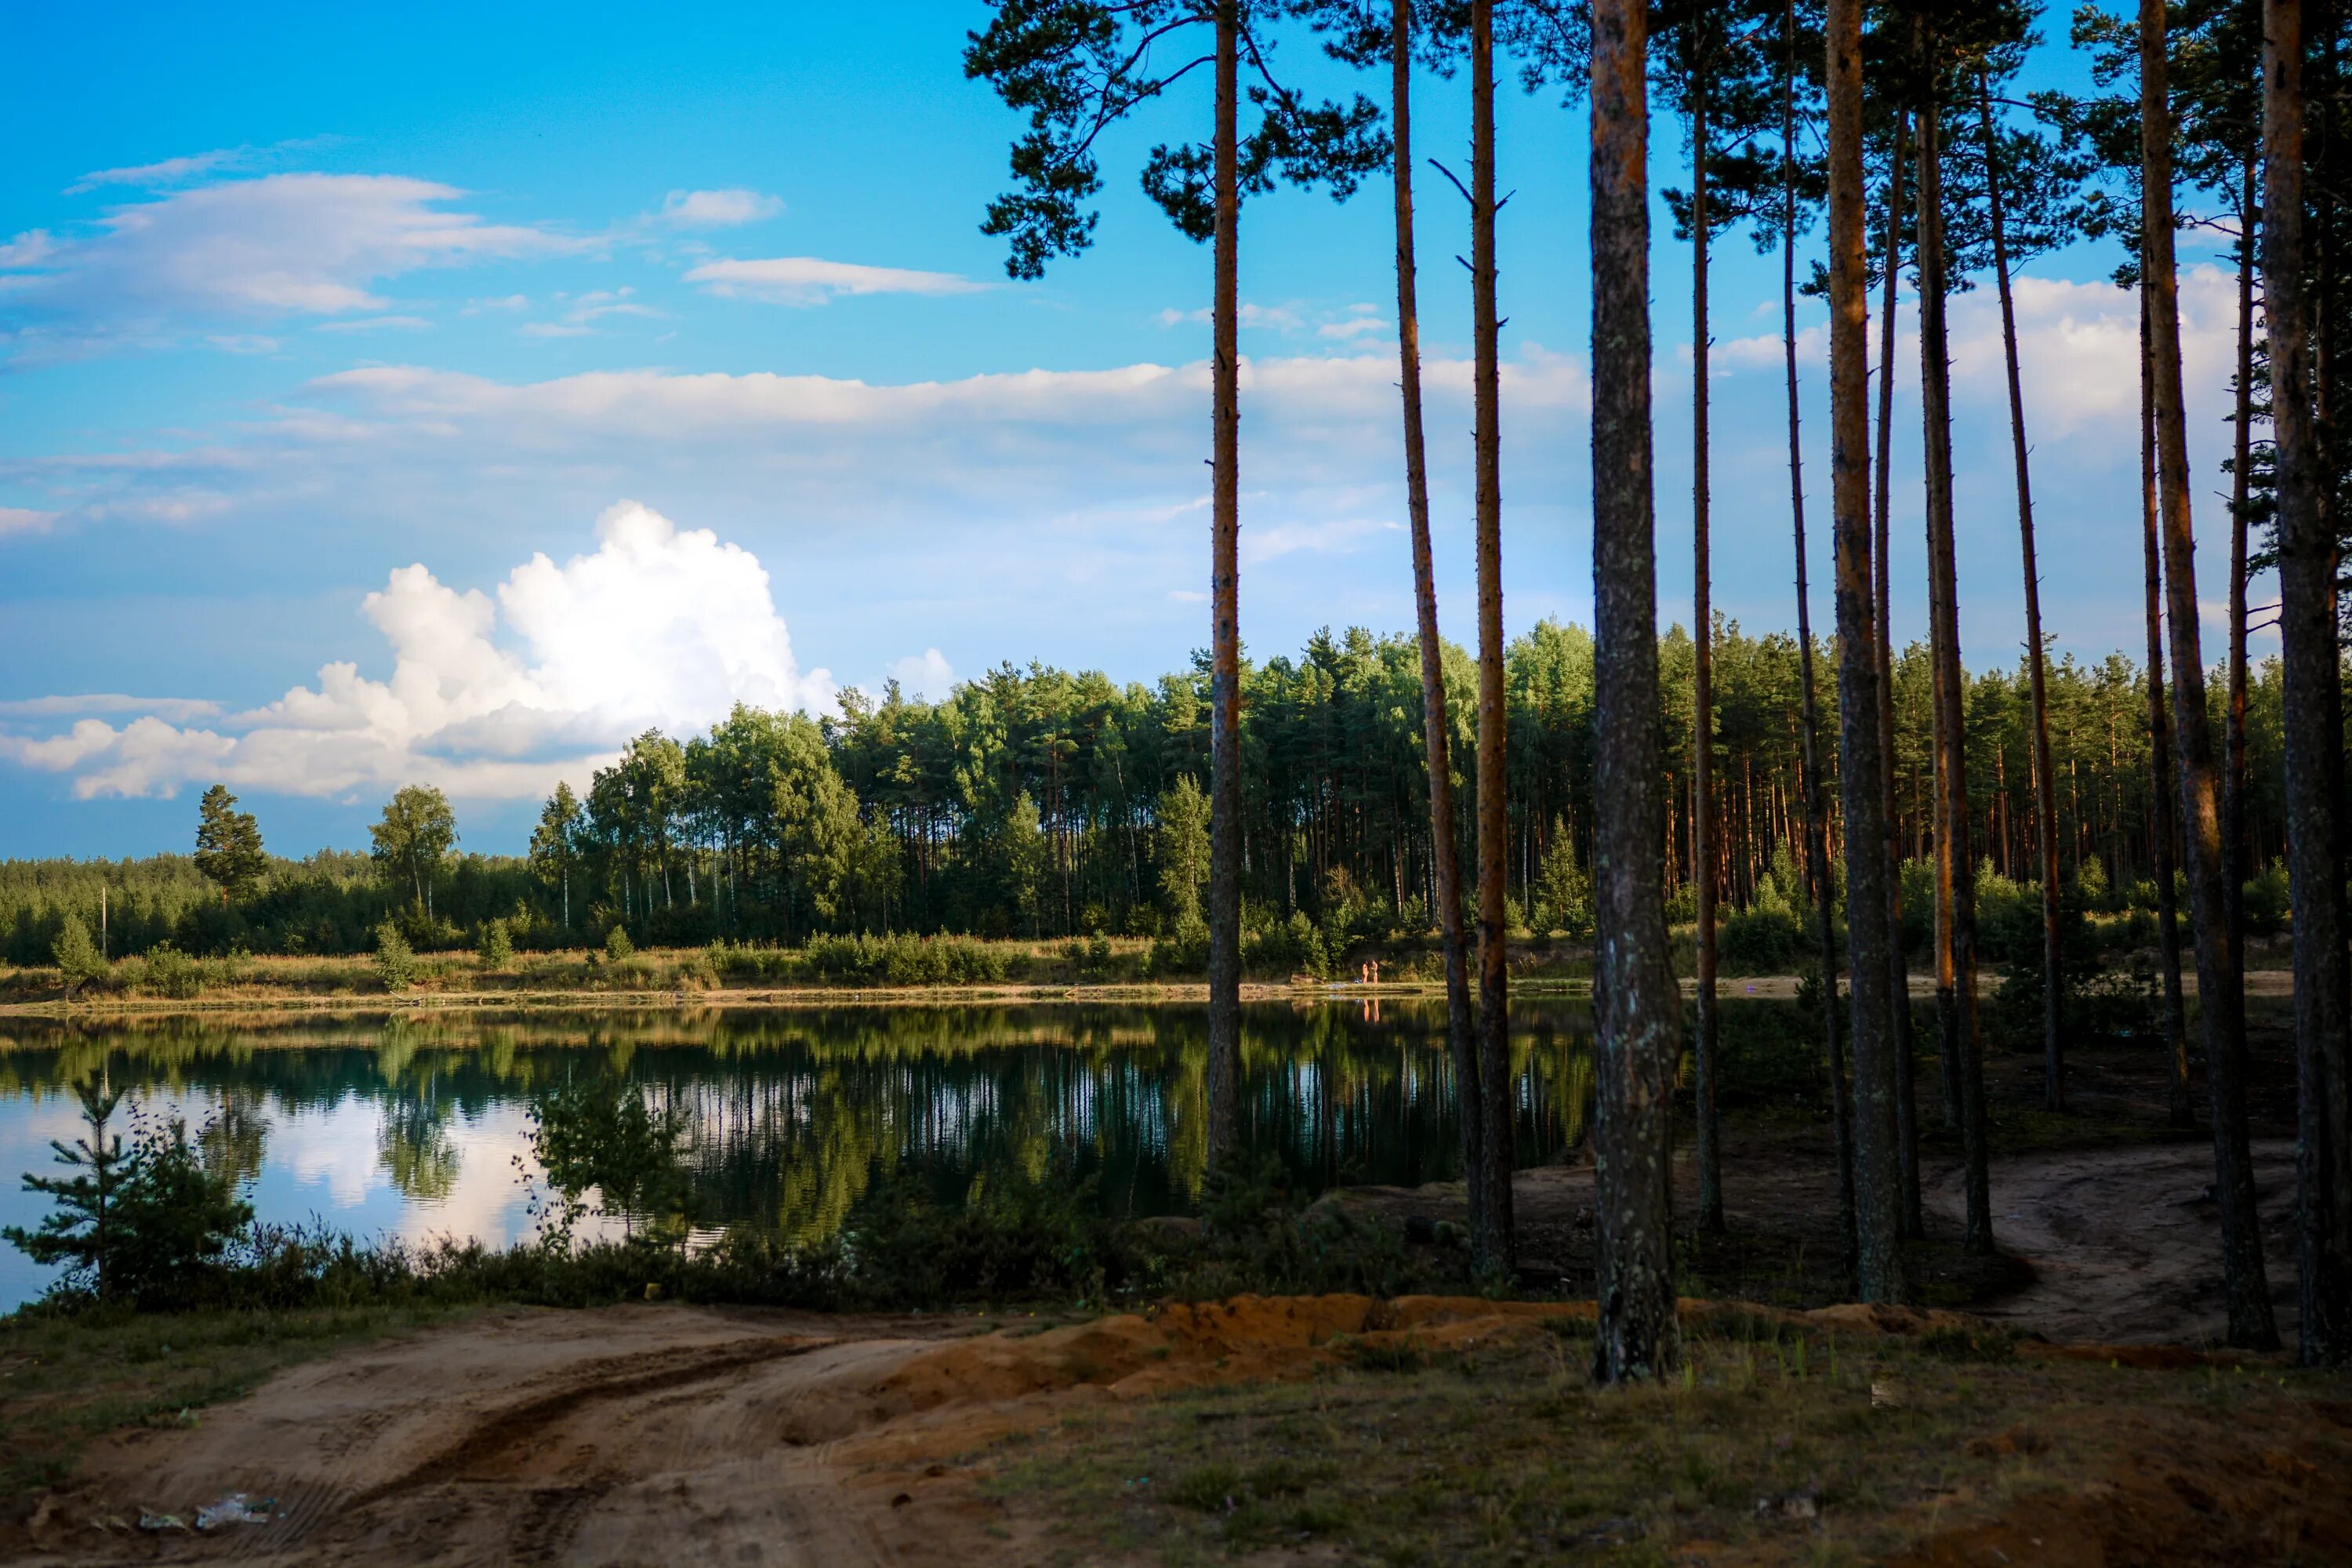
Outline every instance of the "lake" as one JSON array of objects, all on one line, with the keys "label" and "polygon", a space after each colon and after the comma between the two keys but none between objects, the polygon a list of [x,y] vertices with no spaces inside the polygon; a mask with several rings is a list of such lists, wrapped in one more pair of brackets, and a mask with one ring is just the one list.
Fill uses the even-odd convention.
[{"label": "lake", "polygon": [[[48,1201],[20,1187],[18,1173],[56,1173],[48,1142],[82,1133],[74,1084],[96,1079],[123,1091],[123,1110],[184,1117],[236,1177],[262,1221],[322,1223],[364,1238],[454,1237],[503,1246],[533,1233],[533,1100],[583,1082],[631,1088],[683,1121],[691,1209],[700,1225],[761,1224],[804,1242],[830,1236],[877,1181],[915,1179],[951,1201],[999,1173],[1092,1180],[1106,1209],[1132,1217],[1188,1211],[1199,1194],[1205,1156],[1205,1006],[1047,1005],[365,1016],[206,1015],[130,1021],[30,1018],[0,1022],[0,1224],[35,1225]],[[1459,1137],[1441,1002],[1254,1003],[1243,1011],[1245,1146],[1278,1157],[1308,1191],[1348,1183],[1414,1184],[1458,1176]],[[1521,1162],[1547,1159],[1580,1138],[1591,1098],[1590,1005],[1554,997],[1515,1002],[1512,1037]],[[0,1311],[39,1294],[51,1272],[0,1246]]]}]

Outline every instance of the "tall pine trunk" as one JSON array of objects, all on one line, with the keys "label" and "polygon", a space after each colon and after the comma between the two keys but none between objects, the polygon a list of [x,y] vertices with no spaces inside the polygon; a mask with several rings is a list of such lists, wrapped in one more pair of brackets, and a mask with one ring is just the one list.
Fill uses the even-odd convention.
[{"label": "tall pine trunk", "polygon": [[2196,587],[2174,247],[2171,147],[2166,0],[2140,0],[2139,19],[2141,84],[2143,287],[2147,293],[2169,631],[2174,730],[2179,741],[2181,807],[2212,1119],[2230,1342],[2244,1348],[2273,1348],[2278,1341],[2266,1280],[2248,1142],[2242,973],[2231,932],[2222,881],[2222,849],[2216,762],[2206,703]]},{"label": "tall pine trunk", "polygon": [[[1916,1079],[1908,964],[1903,938],[1902,869],[1904,859],[1896,791],[1891,617],[1890,512],[1894,353],[1904,208],[1904,173],[1909,121],[1906,110],[1897,111],[1890,167],[1885,259],[1883,286],[1874,502],[1874,580],[1880,722],[1879,736],[1885,820],[1891,1038],[1896,1075],[1897,1136],[1901,1175],[1903,1235],[1916,1239],[1926,1235],[1919,1164]],[[1793,264],[1784,259],[1784,320],[1792,313]],[[1843,1176],[1850,1203],[1851,1168]],[[1847,1237],[1852,1250],[1851,1215]]]},{"label": "tall pine trunk", "polygon": [[1659,737],[1648,268],[1649,255],[1645,0],[1596,0],[1592,8],[1591,93],[1592,419],[1596,764],[1595,1193],[1599,1257],[1594,1377],[1603,1383],[1665,1373],[1679,1361],[1671,1214],[1672,1074],[1680,1050],[1679,994],[1668,963],[1660,850],[1664,824]]},{"label": "tall pine trunk", "polygon": [[2266,0],[2264,35],[2264,298],[2270,335],[2278,504],[2288,853],[2292,900],[2298,1072],[2298,1258],[2301,1362],[2311,1366],[2352,1361],[2352,1141],[2347,1141],[2346,1067],[2352,1020],[2345,944],[2342,845],[2337,821],[2343,803],[2341,676],[2336,583],[2338,544],[2325,497],[2311,401],[2311,322],[2305,275],[2304,195],[2304,94],[2300,5],[2293,0]]},{"label": "tall pine trunk", "polygon": [[1448,1044],[1457,1082],[1465,1174],[1473,1235],[1481,1256],[1491,1251],[1484,1184],[1484,1121],[1474,1018],[1466,974],[1446,696],[1436,608],[1423,429],[1418,325],[1410,110],[1412,0],[1394,0],[1392,16],[1395,234],[1404,451],[1423,709],[1423,734],[1429,784],[1432,878],[1440,926],[1446,988]]},{"label": "tall pine trunk", "polygon": [[1974,883],[1966,767],[1965,683],[1959,656],[1951,438],[1949,357],[1946,314],[1947,279],[1942,202],[1940,90],[1934,37],[1921,30],[1920,66],[1928,86],[1919,117],[1918,165],[1920,314],[1927,485],[1927,548],[1929,578],[1938,815],[1935,842],[1938,925],[1937,975],[1938,1044],[1949,1074],[1956,1065],[1964,1152],[1966,1202],[1965,1248],[1975,1253],[1993,1250],[1982,1070],[1977,1039]]},{"label": "tall pine trunk", "polygon": [[1867,304],[1862,120],[1861,0],[1828,0],[1826,36],[1830,232],[1832,460],[1840,658],[1841,788],[1845,826],[1853,1046],[1858,1292],[1865,1301],[1895,1301],[1904,1294],[1900,1250],[1901,1192],[1890,1009],[1885,838],[1878,724],[1880,710],[1871,586]]},{"label": "tall pine trunk", "polygon": [[2174,776],[2166,697],[2153,381],[2145,289],[2140,315],[2141,464],[2145,575],[2145,608],[2153,807],[2152,815],[2160,958],[2163,969],[2170,1096],[2168,1118],[2173,1128],[2186,1130],[2193,1124],[2176,883]]},{"label": "tall pine trunk", "polygon": [[1479,1083],[1487,1247],[1480,1261],[1508,1271],[1515,1257],[1511,1179],[1515,1158],[1515,1128],[1511,1113],[1507,952],[1508,815],[1507,767],[1507,701],[1505,685],[1500,549],[1498,315],[1496,304],[1494,93],[1492,0],[1474,0],[1471,22],[1473,131],[1471,199],[1475,374],[1475,522],[1479,648],[1479,717],[1476,754],[1480,994],[1478,1018]]},{"label": "tall pine trunk", "polygon": [[2242,885],[2252,870],[2246,816],[2248,666],[2247,653],[2248,500],[2252,403],[2255,239],[2258,224],[2254,156],[2250,153],[2242,162],[2238,264],[2236,386],[2233,417],[2233,482],[2231,501],[2231,575],[2228,596],[2228,634],[2222,816],[2223,884],[2233,950],[2243,956],[2246,935]]},{"label": "tall pine trunk", "polygon": [[1793,0],[1783,6],[1784,77],[1782,100],[1782,287],[1784,363],[1789,431],[1789,457],[1801,689],[1801,792],[1806,854],[1814,888],[1826,1060],[1832,1107],[1833,1153],[1837,1170],[1839,1216],[1848,1273],[1853,1271],[1854,1247],[1854,1202],[1851,1112],[1836,989],[1835,943],[1828,858],[1828,798],[1821,764],[1813,644],[1811,633],[1795,316],[1795,233],[1799,215],[1795,151],[1796,29]]},{"label": "tall pine trunk", "polygon": [[[1694,437],[1695,666],[1694,785],[1692,832],[1696,926],[1696,967],[1695,1110],[1700,1229],[1717,1233],[1725,1228],[1715,1075],[1717,1041],[1717,957],[1715,804],[1713,779],[1714,729],[1710,537],[1709,421],[1709,357],[1707,160],[1707,43],[1700,37],[1692,47],[1693,190],[1691,220],[1694,247]],[[1696,30],[1706,25],[1696,16],[1687,24]]]},{"label": "tall pine trunk", "polygon": [[2044,644],[2042,632],[2036,544],[2015,315],[2006,242],[1999,142],[1988,80],[1979,73],[1980,122],[1984,141],[1988,205],[2000,310],[2017,495],[2023,580],[2043,920],[2043,1019],[2046,1108],[2055,1112],[2065,1110],[2063,1028],[2063,985],[2055,794],[2049,734]]},{"label": "tall pine trunk", "polygon": [[1239,743],[1239,647],[1237,593],[1238,477],[1237,224],[1237,9],[1221,3],[1215,21],[1214,185],[1215,216],[1213,310],[1213,576],[1211,865],[1207,918],[1209,931],[1209,1163],[1213,1171],[1226,1170],[1240,1150],[1240,981],[1241,762]]}]

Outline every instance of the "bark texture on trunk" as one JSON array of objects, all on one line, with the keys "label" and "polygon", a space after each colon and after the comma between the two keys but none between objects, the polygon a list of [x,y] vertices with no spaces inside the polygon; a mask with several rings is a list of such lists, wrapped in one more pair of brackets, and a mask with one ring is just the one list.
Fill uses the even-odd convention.
[{"label": "bark texture on trunk", "polygon": [[1596,0],[1592,9],[1591,183],[1593,282],[1593,474],[1596,722],[1595,1204],[1599,1258],[1594,1377],[1604,1383],[1665,1373],[1680,1358],[1671,1217],[1671,1080],[1681,1045],[1678,988],[1669,967],[1662,889],[1664,811],[1659,749],[1648,269],[1646,15],[1643,0]]},{"label": "bark texture on trunk", "polygon": [[1500,574],[1499,377],[1496,246],[1496,200],[1492,0],[1474,0],[1471,20],[1473,143],[1471,194],[1475,424],[1475,441],[1480,697],[1476,752],[1479,967],[1478,1058],[1487,1248],[1480,1261],[1507,1272],[1516,1258],[1511,1181],[1515,1152],[1515,1126],[1511,1112],[1507,956],[1508,814],[1507,764],[1507,710]]},{"label": "bark texture on trunk", "polygon": [[1717,957],[1715,806],[1713,768],[1712,626],[1709,528],[1709,354],[1706,69],[1703,43],[1694,49],[1692,226],[1694,245],[1694,405],[1695,697],[1693,848],[1696,925],[1696,948],[1695,1116],[1701,1230],[1721,1232],[1724,1221],[1715,1077],[1717,1034]]},{"label": "bark texture on trunk", "polygon": [[1832,1128],[1839,1177],[1840,1219],[1851,1273],[1853,1227],[1851,1127],[1844,1102],[1847,1086],[1840,1018],[1834,925],[1828,854],[1829,812],[1821,761],[1820,724],[1811,621],[1801,462],[1800,394],[1796,350],[1794,236],[1799,216],[1794,154],[1795,35],[1793,2],[1783,6],[1783,42],[1786,54],[1782,102],[1783,184],[1782,306],[1795,588],[1801,689],[1801,825],[1814,902],[1825,1052],[1832,1099]]},{"label": "bark texture on trunk", "polygon": [[1392,13],[1392,117],[1396,258],[1403,437],[1423,710],[1423,736],[1429,783],[1433,879],[1445,973],[1448,1047],[1457,1082],[1465,1172],[1474,1244],[1482,1257],[1491,1248],[1483,1182],[1485,1145],[1475,1022],[1466,973],[1447,708],[1433,580],[1419,350],[1410,106],[1412,0],[1394,0]]},{"label": "bark texture on trunk", "polygon": [[1219,5],[1215,26],[1214,180],[1215,219],[1213,310],[1213,633],[1211,682],[1211,860],[1207,918],[1209,931],[1209,1164],[1213,1171],[1226,1170],[1238,1152],[1240,1131],[1240,979],[1241,763],[1239,742],[1239,644],[1237,598],[1238,473],[1237,129],[1238,20],[1234,6]]},{"label": "bark texture on trunk", "polygon": [[2032,489],[2014,306],[2006,242],[2000,150],[1988,81],[1979,74],[1979,108],[1986,162],[1988,204],[2000,310],[2022,563],[2043,923],[2045,1107],[2054,1112],[2065,1110],[2063,1028],[2063,984],[2055,793],[2051,752]]},{"label": "bark texture on trunk", "polygon": [[[1927,486],[1927,549],[1929,578],[1938,815],[1936,848],[1938,927],[1937,985],[1939,1050],[1957,1078],[1965,1161],[1966,1217],[1964,1245],[1971,1253],[1993,1250],[1983,1082],[1977,1035],[1974,879],[1966,766],[1965,684],[1959,661],[1945,245],[1942,207],[1940,104],[1932,84],[1919,119],[1918,163],[1920,315]],[[1934,39],[1922,51],[1922,66],[1934,69]]]},{"label": "bark texture on trunk", "polygon": [[2313,1366],[2352,1361],[2352,1147],[2347,1140],[2346,1048],[2352,1028],[2345,942],[2342,847],[2338,822],[2343,784],[2340,652],[2337,631],[2337,543],[2324,496],[2312,407],[2311,324],[2305,279],[2303,61],[2300,6],[2292,0],[2268,0],[2265,5],[2263,284],[2271,346],[2278,505],[2288,831],[2298,1058],[2297,1222],[2301,1361]]},{"label": "bark texture on trunk", "polygon": [[2247,1136],[2242,978],[2222,884],[2222,848],[2216,760],[2208,713],[2198,614],[2175,263],[2166,0],[2141,0],[2138,13],[2141,79],[2143,284],[2147,296],[2169,632],[2174,730],[2178,740],[2181,807],[2212,1119],[2230,1342],[2245,1348],[2273,1348],[2278,1343],[2262,1248]]},{"label": "bark texture on trunk", "polygon": [[[1890,512],[1894,353],[1904,207],[1904,170],[1909,122],[1907,111],[1898,112],[1890,169],[1886,243],[1882,300],[1873,558],[1882,795],[1885,820],[1891,1046],[1895,1068],[1897,1131],[1903,1235],[1915,1239],[1926,1235],[1919,1168],[1916,1074],[1907,959],[1903,938],[1902,850],[1896,795],[1891,628]],[[1842,1102],[1834,1113],[1844,1142],[1840,1189],[1850,1259],[1853,1248],[1851,1136],[1844,1131],[1848,1110]],[[1784,257],[1784,328],[1793,351],[1793,252]]]},{"label": "bark texture on trunk", "polygon": [[1865,195],[1862,154],[1861,0],[1828,0],[1826,36],[1829,154],[1832,459],[1840,655],[1841,788],[1845,826],[1851,987],[1858,1286],[1865,1301],[1898,1300],[1904,1290],[1899,1247],[1901,1196],[1890,1004],[1885,840],[1871,568]]},{"label": "bark texture on trunk", "polygon": [[2174,773],[2166,703],[2158,502],[2156,477],[2154,394],[2146,300],[2143,293],[2140,324],[2141,366],[2142,502],[2145,563],[2145,605],[2155,850],[2160,961],[2163,968],[2170,1086],[2169,1122],[2183,1131],[2193,1125],[2189,1051],[2176,888]]}]

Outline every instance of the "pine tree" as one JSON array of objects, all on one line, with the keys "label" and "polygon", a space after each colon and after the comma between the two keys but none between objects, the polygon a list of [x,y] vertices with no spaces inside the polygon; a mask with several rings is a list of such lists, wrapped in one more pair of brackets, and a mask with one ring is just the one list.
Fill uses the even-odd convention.
[{"label": "pine tree", "polygon": [[[1008,238],[1010,276],[1034,279],[1053,257],[1075,255],[1090,246],[1097,216],[1083,206],[1101,187],[1094,147],[1101,133],[1204,64],[1213,68],[1212,140],[1155,146],[1142,175],[1143,188],[1186,237],[1213,244],[1210,745],[1210,1154],[1213,1165],[1235,1153],[1239,1134],[1242,813],[1238,549],[1239,509],[1238,220],[1243,193],[1269,190],[1276,174],[1300,184],[1324,183],[1341,197],[1391,156],[1370,100],[1310,106],[1269,74],[1270,47],[1247,0],[996,0],[988,27],[971,36],[963,59],[968,78],[989,79],[1008,105],[1029,113],[1029,132],[1013,146],[1011,170],[1021,188],[992,202],[982,232]],[[1208,29],[1210,50],[1158,75],[1154,42]],[[1263,112],[1250,136],[1240,133],[1244,43],[1259,82],[1248,95]]]},{"label": "pine tree", "polygon": [[265,874],[268,864],[256,818],[250,814],[236,810],[236,799],[223,784],[215,784],[202,796],[194,861],[198,870],[218,887],[224,906],[251,890]]},{"label": "pine tree", "polygon": [[78,913],[67,915],[51,952],[69,998],[82,987],[105,977],[110,967],[90,937],[87,927]]},{"label": "pine tree", "polygon": [[42,1266],[67,1265],[69,1278],[87,1276],[100,1300],[110,1299],[116,1283],[111,1267],[120,1239],[118,1219],[120,1194],[132,1172],[134,1157],[108,1128],[121,1094],[88,1080],[75,1086],[89,1131],[71,1144],[52,1140],[56,1162],[75,1173],[62,1177],[23,1176],[24,1190],[49,1195],[56,1206],[35,1231],[14,1226],[0,1230],[1,1237]]}]

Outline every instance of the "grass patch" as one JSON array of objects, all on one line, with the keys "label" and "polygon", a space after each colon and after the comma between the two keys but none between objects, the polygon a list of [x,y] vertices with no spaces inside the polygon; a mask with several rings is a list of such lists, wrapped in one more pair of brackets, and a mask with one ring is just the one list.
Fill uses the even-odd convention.
[{"label": "grass patch", "polygon": [[285,1311],[217,1310],[145,1316],[121,1310],[57,1312],[30,1309],[0,1319],[0,1497],[21,1499],[63,1479],[83,1446],[97,1436],[123,1427],[194,1425],[209,1405],[238,1397],[283,1367],[383,1335],[453,1321],[464,1309],[415,1305]]},{"label": "grass patch", "polygon": [[1588,1376],[1589,1341],[1572,1332],[1533,1335],[1470,1358],[1354,1358],[1309,1383],[1171,1394],[1094,1426],[996,1451],[990,1490],[1013,1510],[1046,1518],[1055,1561],[1191,1563],[1312,1547],[1351,1562],[1500,1565],[1530,1562],[1666,1563],[1706,1542],[1769,1562],[1875,1562],[1937,1530],[1990,1518],[2027,1500],[2067,1497],[2158,1434],[2197,1433],[2219,1446],[2260,1430],[2339,1482],[2352,1473],[2352,1430],[2311,1422],[2315,1395],[2339,1397],[2352,1378],[2211,1371],[2161,1373],[2017,1359],[2009,1342],[1862,1340],[1744,1325],[1687,1342],[1685,1370],[1655,1384],[1598,1390]]}]

